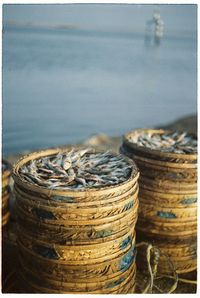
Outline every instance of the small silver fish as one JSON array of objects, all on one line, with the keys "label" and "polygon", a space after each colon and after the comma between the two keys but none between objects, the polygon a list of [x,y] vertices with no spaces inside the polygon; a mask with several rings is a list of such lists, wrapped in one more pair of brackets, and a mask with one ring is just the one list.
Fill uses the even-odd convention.
[{"label": "small silver fish", "polygon": [[78,150],[73,149],[70,151],[47,157],[36,159],[25,165],[20,169],[20,173],[23,178],[31,183],[52,189],[78,189],[117,184],[124,181],[130,177],[132,168],[127,161],[122,155],[115,156],[108,151],[103,153],[91,153],[89,147],[88,149]]},{"label": "small silver fish", "polygon": [[187,132],[180,133],[176,131],[177,132],[169,133],[161,133],[163,134],[156,133],[151,134],[149,133],[143,132],[139,132],[129,136],[129,141],[138,145],[144,147],[156,150],[159,150],[163,152],[179,153],[181,154],[186,153],[197,153],[197,140],[191,136],[186,133]]}]

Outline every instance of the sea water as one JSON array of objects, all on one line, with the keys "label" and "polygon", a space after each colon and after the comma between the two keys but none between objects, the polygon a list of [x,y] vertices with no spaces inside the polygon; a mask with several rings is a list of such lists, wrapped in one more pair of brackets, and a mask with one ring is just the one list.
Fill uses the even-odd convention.
[{"label": "sea water", "polygon": [[3,154],[10,154],[20,152],[24,150],[32,150],[82,141],[93,134],[104,133],[114,137],[136,128],[159,126],[196,112],[197,89],[196,74],[196,36],[184,35],[164,36],[159,45],[145,42],[145,32],[120,32],[70,29],[66,30],[17,27],[7,27],[3,33]]}]

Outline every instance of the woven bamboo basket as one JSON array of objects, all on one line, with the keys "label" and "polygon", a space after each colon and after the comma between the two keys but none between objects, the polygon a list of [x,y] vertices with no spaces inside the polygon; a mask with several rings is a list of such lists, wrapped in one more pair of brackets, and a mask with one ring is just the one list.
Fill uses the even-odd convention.
[{"label": "woven bamboo basket", "polygon": [[[197,263],[197,259],[196,261],[197,255],[197,249],[196,240],[194,243],[190,243],[186,245],[178,245],[169,247],[161,246],[160,247],[162,251],[163,252],[169,256],[172,261],[174,265],[174,266],[179,274],[189,272],[196,269]],[[161,260],[159,268],[160,272],[168,272],[169,268],[167,264],[166,259],[163,258],[165,257],[161,257]]]},{"label": "woven bamboo basket", "polygon": [[[191,163],[188,161],[183,159],[183,157],[182,156],[181,160],[177,158],[179,154],[186,157],[185,154],[180,154],[171,153],[170,155],[174,156],[174,158],[172,158],[170,162],[164,160],[164,158],[162,159],[154,159],[151,155],[151,153],[157,151],[157,150],[138,146],[136,147],[141,148],[136,151],[130,151],[131,149],[127,147],[127,143],[125,146],[124,142],[122,146],[120,149],[123,153],[130,156],[130,158],[135,158],[137,162],[143,164],[144,167],[144,161],[149,169],[155,169],[159,171],[163,171],[167,172],[170,171],[174,172],[178,172],[184,169],[186,172],[194,172],[197,168],[196,159],[192,160]],[[138,150],[143,150],[147,151],[147,156],[143,153],[142,155],[138,155],[140,154]],[[159,152],[164,156],[169,154],[167,153],[158,151]],[[130,145],[132,145],[131,142]],[[173,177],[176,178],[176,176]]]},{"label": "woven bamboo basket", "polygon": [[3,163],[4,167],[2,170],[2,225],[3,227],[8,223],[10,216],[9,204],[10,190],[9,184],[10,180],[11,172],[12,168],[10,164],[5,160],[2,160],[2,165]]},{"label": "woven bamboo basket", "polygon": [[[134,264],[126,271],[121,273],[120,276],[106,276],[103,281],[103,279],[99,280],[98,278],[90,280],[82,279],[77,279],[75,280],[68,277],[64,277],[64,278],[59,277],[59,279],[52,279],[52,276],[50,276],[42,272],[39,278],[42,279],[43,286],[46,283],[50,286],[58,290],[58,291],[62,289],[60,287],[61,283],[62,285],[63,290],[68,291],[69,291],[74,288],[78,291],[87,291],[87,288],[91,291],[97,290],[99,288],[106,288],[108,284],[114,283],[112,284],[114,284],[120,279],[127,279],[135,268],[135,264]],[[27,275],[32,276],[33,276],[33,278],[29,278],[32,280],[38,278],[38,272],[34,272],[33,270],[28,269],[28,268],[21,259],[21,263],[22,271],[27,273]]]},{"label": "woven bamboo basket", "polygon": [[100,280],[105,279],[109,276],[120,276],[121,272],[126,271],[135,261],[136,251],[134,242],[132,243],[132,247],[124,252],[124,250],[116,257],[110,258],[107,260],[98,260],[99,262],[85,266],[85,264],[76,264],[70,265],[65,262],[63,262],[56,260],[52,260],[46,257],[43,257],[28,249],[21,244],[19,245],[19,249],[20,255],[29,268],[36,271],[39,270],[44,273],[54,277],[56,279],[67,277],[73,277],[75,280],[80,279],[90,280],[96,279]]},{"label": "woven bamboo basket", "polygon": [[[132,246],[124,249],[125,253],[121,251],[121,253],[114,254],[106,260],[103,258],[96,259],[92,264],[83,261],[79,262],[73,262],[60,260],[48,259],[47,255],[43,256],[39,255],[28,248],[19,243],[19,247],[21,254],[23,257],[22,259],[25,264],[29,264],[27,266],[32,273],[34,271],[37,276],[39,270],[41,282],[43,282],[43,275],[49,276],[49,280],[58,280],[58,284],[62,282],[66,279],[76,280],[76,283],[80,282],[81,283],[88,281],[95,282],[99,282],[103,279],[104,280],[116,280],[116,277],[121,277],[122,273],[126,272],[130,267],[134,265],[135,255],[134,242],[132,242]],[[101,285],[100,289],[104,288]]]},{"label": "woven bamboo basket", "polygon": [[[18,236],[18,240],[24,246],[33,251],[37,254],[43,256],[48,254],[48,257],[53,257],[51,258],[60,262],[64,261],[70,264],[82,264],[82,262],[88,264],[96,262],[96,258],[100,259],[101,257],[105,260],[115,254],[116,255],[121,254],[121,251],[126,248],[126,249],[130,247],[134,238],[134,227],[131,232],[131,230],[126,234],[119,238],[111,241],[95,244],[90,244],[92,243],[81,245],[65,245],[49,244],[48,242],[40,241],[34,238],[23,233],[23,236]],[[18,233],[21,235],[21,229]]]},{"label": "woven bamboo basket", "polygon": [[[134,156],[134,158],[137,163],[138,167],[140,167],[142,175],[143,175],[148,178],[159,179],[168,180],[166,181],[175,182],[173,181],[179,182],[179,181],[188,183],[191,182],[197,181],[197,168],[185,168],[186,167],[180,168],[181,163],[175,166],[172,162],[169,166],[159,165],[155,163],[159,161],[153,160],[150,163],[150,160],[146,158],[142,158],[138,156]],[[187,165],[190,166],[190,164]],[[161,162],[164,163],[166,162]],[[193,163],[192,166],[193,167]]]},{"label": "woven bamboo basket", "polygon": [[197,207],[197,193],[191,194],[176,194],[164,193],[156,191],[153,191],[145,189],[140,189],[140,202],[145,204],[154,204],[160,206],[170,207],[181,208],[193,207]]},{"label": "woven bamboo basket", "polygon": [[134,196],[130,195],[123,200],[114,204],[104,205],[100,207],[81,208],[81,213],[79,208],[73,208],[70,204],[68,208],[63,208],[40,205],[36,203],[30,205],[27,201],[27,199],[24,199],[15,192],[16,196],[18,197],[17,206],[23,213],[28,214],[34,220],[42,219],[44,223],[45,222],[53,225],[53,224],[74,225],[87,225],[87,221],[91,226],[91,224],[96,225],[109,222],[115,220],[119,219],[128,214],[131,210],[130,206],[134,205],[136,207],[138,203],[137,200],[137,192]]},{"label": "woven bamboo basket", "polygon": [[18,244],[20,256],[20,280],[27,285],[27,292],[48,293],[126,293],[135,289],[135,225],[137,220],[138,202],[138,181],[139,173],[134,163],[130,159],[125,159],[132,167],[132,172],[129,179],[123,183],[117,185],[81,190],[51,190],[27,182],[20,177],[19,171],[22,166],[33,159],[57,154],[67,150],[52,149],[30,154],[19,160],[13,171],[13,177],[15,182],[14,189],[16,200],[16,207],[18,218]]},{"label": "woven bamboo basket", "polygon": [[84,244],[92,241],[92,243],[97,243],[113,239],[113,240],[117,237],[124,234],[129,231],[131,227],[135,225],[137,218],[137,214],[129,214],[122,219],[115,221],[113,226],[113,222],[108,223],[100,225],[92,226],[59,226],[43,223],[39,221],[34,221],[31,219],[18,212],[18,221],[23,228],[28,234],[33,235],[37,235],[37,239],[44,239],[50,243],[55,242],[59,244],[79,243]]},{"label": "woven bamboo basket", "polygon": [[175,246],[174,247],[172,246],[164,247],[161,246],[164,251],[169,255],[171,254],[175,260],[176,259],[181,260],[181,258],[184,259],[189,259],[189,260],[195,257],[196,257],[197,251],[197,245],[196,243],[193,243],[189,244]]},{"label": "woven bamboo basket", "polygon": [[[101,189],[97,188],[87,189],[87,191],[73,190],[52,190],[32,184],[24,180],[20,177],[19,170],[23,165],[29,162],[34,159],[40,158],[46,156],[52,156],[58,153],[66,152],[66,149],[51,149],[32,153],[25,156],[20,159],[15,166],[13,172],[13,177],[16,184],[20,187],[20,186],[24,189],[29,193],[37,195],[48,201],[51,200],[56,200],[62,197],[61,200],[65,203],[69,203],[84,202],[85,204],[88,202],[93,202],[100,201],[109,199],[114,197],[119,196],[125,193],[133,187],[138,179],[139,175],[136,165],[128,159],[127,158],[127,162],[133,166],[133,170],[130,178],[126,181],[117,185],[110,187],[102,187]],[[91,154],[92,153],[96,152],[94,151],[91,150]]]},{"label": "woven bamboo basket", "polygon": [[[101,289],[101,294],[115,294],[134,293],[135,287],[135,286],[136,271],[134,267],[127,279],[120,278],[114,281],[107,282],[106,287],[105,285],[103,289]],[[20,273],[21,282],[26,285],[27,291],[27,292],[32,293],[49,293],[49,285],[42,282],[37,277],[33,282],[33,277],[31,276],[27,279],[22,270]],[[84,292],[91,294],[97,294],[99,293],[99,289],[94,290],[96,289],[91,290],[85,284],[85,288],[80,291],[80,290],[76,288],[77,284],[75,286],[68,289],[64,288],[62,282],[60,282],[60,286],[59,284],[57,289],[54,285],[54,287],[51,287],[51,293],[65,293],[69,294],[73,292],[75,294],[81,294]]]},{"label": "woven bamboo basket", "polygon": [[196,245],[197,241],[197,235],[193,235],[185,236],[183,235],[176,237],[176,235],[172,235],[168,236],[160,234],[151,233],[149,232],[148,234],[137,231],[137,243],[138,241],[140,242],[145,241],[151,243],[156,246],[161,247],[171,248],[173,249],[176,247],[188,245],[191,246]]},{"label": "woven bamboo basket", "polygon": [[[170,131],[150,129],[142,129],[127,133],[123,139],[123,143],[120,149],[121,152],[136,162],[141,174],[139,181],[140,188],[139,195],[139,217],[136,228],[140,240],[152,242],[159,246],[165,252],[169,254],[170,258],[174,261],[177,272],[182,273],[194,270],[196,265],[196,246],[195,246],[197,235],[197,154],[179,154],[162,152],[158,150],[151,149],[137,145],[137,143],[132,143],[130,137],[145,132],[152,134],[158,134],[169,133]],[[188,255],[186,248],[182,249],[182,245],[192,245],[194,248],[194,253]],[[167,271],[167,263],[161,257],[160,267],[163,271]],[[177,254],[176,249],[181,253]]]},{"label": "woven bamboo basket", "polygon": [[151,178],[156,178],[165,179],[171,181],[180,181],[178,180],[185,181],[197,181],[197,166],[194,164],[187,164],[187,167],[183,164],[166,163],[165,161],[160,162],[157,160],[147,158],[131,154],[130,153],[126,155],[128,155],[133,158],[133,156],[138,165],[141,169],[141,174]]},{"label": "woven bamboo basket", "polygon": [[[196,239],[195,242],[186,244],[177,244],[173,246],[171,243],[171,245],[167,244],[167,245],[163,244],[159,244],[159,246],[163,255],[160,256],[160,259],[158,265],[158,270],[159,274],[164,274],[169,273],[171,269],[170,269],[168,261],[166,257],[167,256],[169,257],[173,264],[178,274],[186,273],[195,270],[197,265],[196,262],[197,254]],[[137,261],[138,267],[139,267],[146,270],[147,266],[143,261],[146,257],[146,252],[141,250],[138,256]],[[153,244],[158,245],[155,240]]]},{"label": "woven bamboo basket", "polygon": [[[137,231],[140,233],[144,233],[147,235],[158,235],[169,236],[173,237],[175,233],[174,234],[175,229],[177,234],[178,233],[177,237],[180,238],[184,236],[189,238],[193,235],[197,235],[197,223],[196,221],[190,222],[185,222],[177,224],[178,223],[165,223],[146,219],[142,219],[138,221],[137,227]],[[148,230],[144,227],[148,227]]]},{"label": "woven bamboo basket", "polygon": [[145,177],[142,177],[140,180],[143,187],[144,188],[151,190],[159,189],[159,192],[170,193],[174,194],[172,193],[179,194],[177,193],[184,194],[193,194],[197,192],[197,183],[184,183],[173,181],[175,182],[170,182],[165,180],[157,179],[149,179]]}]

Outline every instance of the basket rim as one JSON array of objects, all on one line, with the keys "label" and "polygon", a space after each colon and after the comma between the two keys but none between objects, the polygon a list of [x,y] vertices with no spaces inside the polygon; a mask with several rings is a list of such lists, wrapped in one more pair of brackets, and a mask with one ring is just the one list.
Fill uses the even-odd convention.
[{"label": "basket rim", "polygon": [[[134,263],[132,263],[129,268],[125,271],[121,272],[117,272],[112,275],[114,276],[103,276],[104,279],[99,280],[99,276],[97,277],[91,278],[86,280],[86,278],[78,278],[78,281],[74,281],[74,277],[73,276],[69,277],[69,279],[62,282],[63,285],[69,286],[69,285],[74,283],[73,287],[74,286],[76,286],[76,282],[80,287],[81,283],[83,285],[88,284],[88,286],[94,286],[94,284],[99,285],[105,284],[105,283],[113,281],[120,278],[122,276],[126,276],[127,279],[129,277],[132,272],[133,275],[133,271],[135,274],[136,268],[136,264]],[[29,268],[31,267],[27,266],[27,262],[20,258],[20,264],[22,264],[23,270],[27,271],[34,276],[38,275],[37,269],[35,268]],[[57,278],[57,276],[51,276],[47,273],[43,271],[42,274],[46,281],[50,282],[50,284],[55,283],[60,284],[60,280],[55,278]]]},{"label": "basket rim", "polygon": [[[59,195],[61,192],[66,193],[77,194],[77,195],[81,194],[86,193],[90,194],[91,193],[107,190],[116,190],[122,186],[126,185],[126,184],[135,180],[136,182],[139,177],[139,171],[134,161],[127,157],[123,155],[123,157],[128,163],[128,164],[132,166],[132,169],[130,177],[126,180],[118,184],[109,186],[96,187],[81,189],[48,189],[48,188],[31,183],[22,179],[20,173],[19,175],[19,170],[21,166],[25,164],[31,160],[36,159],[41,157],[50,156],[55,154],[69,151],[71,148],[70,149],[62,148],[57,147],[57,148],[41,150],[39,151],[35,151],[25,155],[22,157],[14,164],[12,173],[12,177],[16,183],[18,183],[22,184],[25,188],[30,187],[37,192],[39,192],[42,190],[53,195]],[[100,150],[96,150],[92,148],[88,148],[91,150],[86,154],[100,153],[104,153],[106,151]],[[121,155],[112,151],[108,151],[113,155],[116,156]]]},{"label": "basket rim", "polygon": [[[32,235],[26,233],[23,227],[19,227],[19,231],[23,231],[24,232],[23,237],[19,235],[19,241],[23,243],[23,241],[25,238],[27,242],[28,240],[33,246],[33,244],[42,245],[48,248],[54,248],[60,250],[58,249],[65,251],[70,251],[79,252],[81,249],[86,250],[95,250],[107,248],[111,248],[114,245],[119,246],[123,240],[126,240],[129,236],[131,237],[130,244],[131,247],[136,245],[136,235],[135,226],[132,226],[126,233],[114,239],[110,239],[107,241],[99,243],[92,243],[92,245],[89,241],[87,244],[80,244],[82,243],[66,245],[68,244],[63,245],[55,243],[51,243],[47,240],[36,238]],[[23,238],[22,242],[21,238]]]},{"label": "basket rim", "polygon": [[[197,159],[197,152],[196,154],[190,153],[186,154],[182,153],[174,153],[164,152],[156,149],[152,149],[142,146],[137,145],[137,143],[130,142],[128,139],[130,135],[131,135],[142,132],[148,132],[161,134],[166,133],[172,133],[175,131],[166,129],[146,128],[140,128],[138,129],[132,130],[123,135],[123,144],[124,144],[133,149],[135,149],[139,150],[144,153],[154,154],[158,156],[159,157],[160,156],[168,158],[178,158],[189,159],[194,160],[192,159]],[[196,136],[196,134],[188,133],[188,135],[197,137]]]}]

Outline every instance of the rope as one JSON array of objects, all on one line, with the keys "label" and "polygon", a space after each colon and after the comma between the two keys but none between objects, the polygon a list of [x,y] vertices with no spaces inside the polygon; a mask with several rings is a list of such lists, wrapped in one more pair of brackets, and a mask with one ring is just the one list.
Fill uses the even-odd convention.
[{"label": "rope", "polygon": [[176,290],[178,283],[178,279],[179,281],[178,275],[175,268],[173,263],[167,254],[163,253],[160,254],[164,256],[165,256],[172,270],[174,276],[173,280],[174,278],[174,283],[168,291],[167,293],[169,293],[169,294],[174,292]]},{"label": "rope", "polygon": [[[160,257],[162,255],[166,258],[170,266],[173,273],[173,276],[170,277],[174,279],[174,282],[172,286],[170,288],[167,293],[173,293],[177,287],[179,278],[173,263],[170,259],[168,255],[163,253],[158,247],[156,247],[149,243],[145,242],[141,242],[141,243],[136,244],[136,247],[147,246],[146,253],[146,258],[148,267],[148,271],[150,276],[149,280],[145,288],[142,292],[143,294],[146,293],[152,293],[153,287],[155,287],[158,291],[163,293],[163,291],[158,287],[154,284],[154,280],[156,279],[157,269]],[[151,255],[155,256],[154,257],[151,265]]]},{"label": "rope", "polygon": [[158,286],[154,285],[154,286],[160,293],[164,293],[163,290],[161,290]]}]

